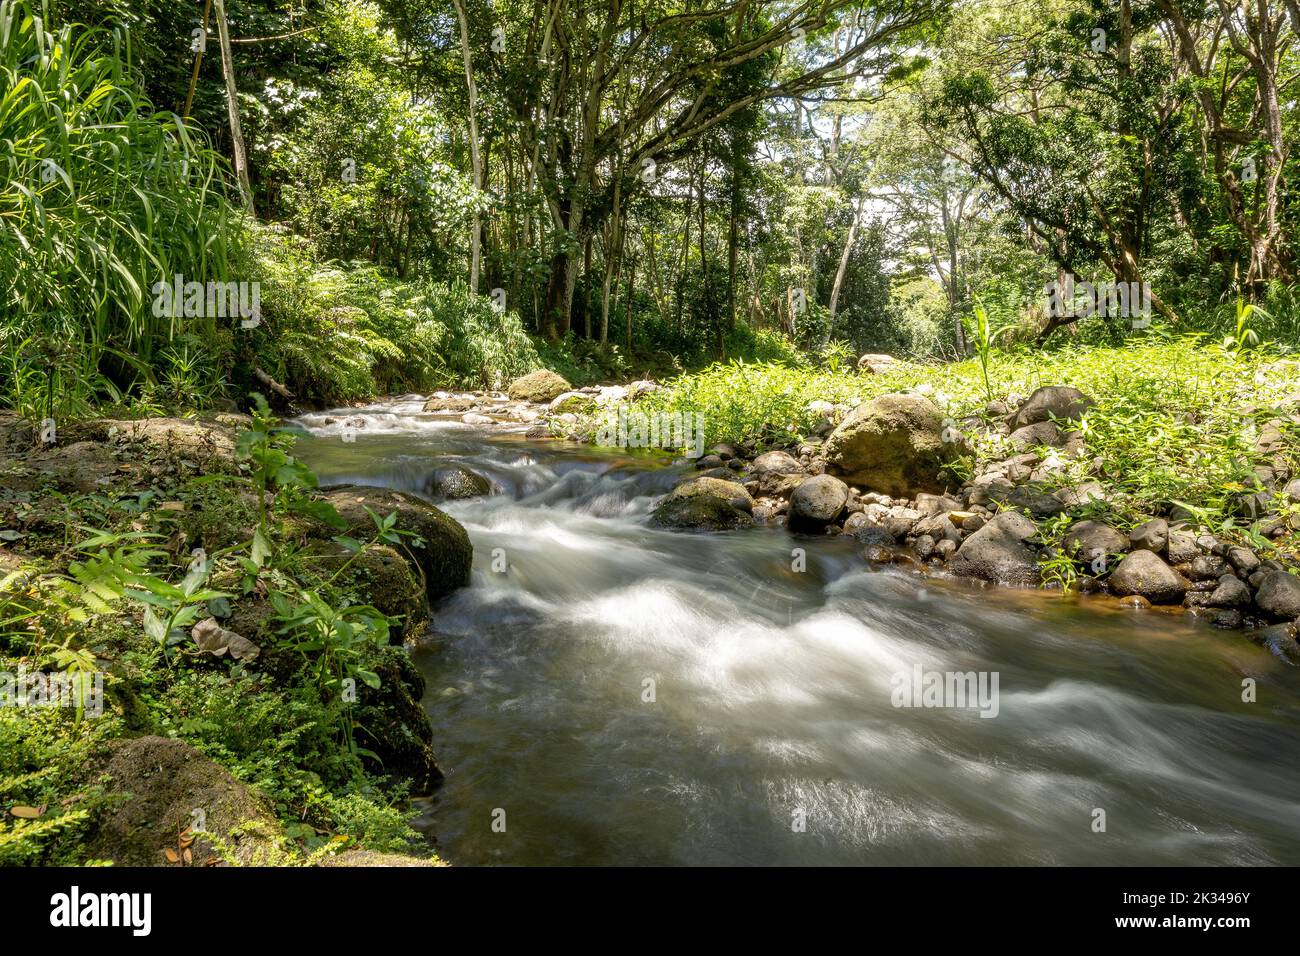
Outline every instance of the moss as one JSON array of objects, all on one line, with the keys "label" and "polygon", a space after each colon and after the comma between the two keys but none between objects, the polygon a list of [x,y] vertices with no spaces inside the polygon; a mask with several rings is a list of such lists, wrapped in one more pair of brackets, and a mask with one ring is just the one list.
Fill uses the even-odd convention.
[{"label": "moss", "polygon": [[538,369],[512,382],[508,390],[510,399],[541,403],[549,402],[573,387],[563,376],[547,369]]},{"label": "moss", "polygon": [[[234,847],[239,862],[251,864],[271,857],[280,850],[283,838],[278,823],[265,796],[235,779],[230,773],[182,741],[152,735],[113,743],[105,768],[109,795],[121,798],[101,816],[86,849],[92,858],[111,860],[119,866],[150,866],[166,864],[165,849],[177,847],[179,835],[200,821],[204,830]],[[214,855],[212,844],[198,832],[191,854],[197,864]]]}]

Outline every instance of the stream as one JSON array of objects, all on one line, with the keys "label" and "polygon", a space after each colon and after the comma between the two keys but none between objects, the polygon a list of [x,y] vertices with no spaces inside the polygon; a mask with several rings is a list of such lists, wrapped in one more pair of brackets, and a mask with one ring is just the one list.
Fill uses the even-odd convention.
[{"label": "stream", "polygon": [[[298,452],[325,483],[354,482],[420,492],[435,466],[462,464],[492,481],[494,496],[439,505],[467,528],[474,545],[473,583],[435,607],[429,635],[415,651],[445,784],[421,805],[418,823],[453,865],[703,865],[1300,864],[1300,670],[1239,632],[1222,632],[1178,614],[1124,610],[1107,601],[1012,589],[984,589],[902,568],[871,569],[849,539],[796,537],[779,528],[709,535],[650,530],[645,522],[653,504],[688,467],[666,459],[523,438],[524,427],[474,427],[421,410],[422,400],[410,395],[371,406],[302,416]],[[997,674],[996,716],[967,707],[896,707],[896,677],[919,671]],[[366,425],[347,435],[328,418],[359,417]],[[1254,679],[1257,701],[1242,701],[1245,679]]]}]

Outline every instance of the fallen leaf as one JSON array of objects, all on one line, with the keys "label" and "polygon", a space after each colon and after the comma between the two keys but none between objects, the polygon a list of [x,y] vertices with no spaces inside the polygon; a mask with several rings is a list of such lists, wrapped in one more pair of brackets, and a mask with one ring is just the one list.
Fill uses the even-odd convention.
[{"label": "fallen leaf", "polygon": [[237,633],[222,628],[215,618],[207,618],[194,625],[191,631],[191,636],[199,650],[219,658],[228,653],[234,660],[255,660],[261,653],[260,647]]},{"label": "fallen leaf", "polygon": [[37,808],[23,805],[16,805],[9,808],[9,813],[13,816],[20,819],[36,819],[40,817],[42,810]]},{"label": "fallen leaf", "polygon": [[169,863],[176,864],[180,862],[180,857],[176,850],[169,847],[164,850],[165,856]]},{"label": "fallen leaf", "polygon": [[160,510],[169,511],[185,511],[186,507],[184,503],[180,501],[167,501],[169,502],[164,502],[159,506]]},{"label": "fallen leaf", "polygon": [[185,849],[183,852],[183,858],[186,865],[190,865],[193,861],[192,851],[189,849]]}]

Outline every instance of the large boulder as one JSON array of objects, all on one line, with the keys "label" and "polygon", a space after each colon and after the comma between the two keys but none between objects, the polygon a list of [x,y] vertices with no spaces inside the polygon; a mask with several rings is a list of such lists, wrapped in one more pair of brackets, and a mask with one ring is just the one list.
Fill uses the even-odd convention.
[{"label": "large boulder", "polygon": [[932,402],[918,395],[897,393],[881,396],[854,409],[832,433],[825,444],[824,455],[830,472],[859,487],[895,496],[911,496],[918,492],[942,492],[947,482],[942,472],[943,466],[957,459],[963,450],[960,442],[943,440],[948,435],[941,412]]},{"label": "large boulder", "polygon": [[1268,616],[1280,620],[1291,620],[1300,619],[1300,578],[1283,571],[1270,571],[1265,573],[1260,581],[1256,597],[1256,603]]},{"label": "large boulder", "polygon": [[[339,485],[321,489],[320,496],[331,503],[347,523],[347,534],[364,541],[373,535],[375,527],[367,508],[382,517],[390,513],[397,513],[395,528],[418,535],[420,542],[405,538],[399,549],[422,573],[429,600],[436,600],[469,583],[472,560],[472,547],[467,532],[459,523],[429,503],[413,495],[388,489],[351,485]],[[338,532],[328,528],[323,530],[326,537]]]},{"label": "large boulder", "polygon": [[1149,550],[1137,550],[1126,556],[1106,580],[1111,592],[1120,596],[1136,595],[1144,598],[1154,604],[1171,604],[1181,602],[1190,585],[1187,580],[1167,564],[1160,556]]},{"label": "large boulder", "polygon": [[1013,429],[1019,429],[1030,425],[1055,419],[1077,419],[1093,406],[1094,401],[1075,387],[1063,386],[1044,386],[1034,391],[1026,402],[1020,407],[1010,423]]},{"label": "large boulder", "polygon": [[1028,543],[1038,532],[1033,521],[1018,512],[1004,512],[994,517],[964,541],[948,565],[954,574],[1000,583],[1024,585],[1036,585],[1042,580],[1036,550]]},{"label": "large boulder", "polygon": [[548,369],[539,369],[513,381],[508,388],[508,394],[511,399],[541,403],[548,403],[564,393],[573,389],[568,381],[558,374]]},{"label": "large boulder", "polygon": [[88,857],[111,861],[118,866],[168,866],[167,849],[178,852],[179,835],[188,829],[195,840],[189,849],[192,865],[202,865],[217,856],[204,834],[211,834],[233,849],[236,860],[244,864],[274,863],[284,836],[267,798],[183,741],[153,735],[113,742],[104,771],[107,801],[87,844]]},{"label": "large boulder", "polygon": [[796,531],[819,531],[839,517],[844,510],[848,500],[848,488],[846,484],[833,476],[822,474],[805,479],[792,493],[789,508],[789,528]]}]

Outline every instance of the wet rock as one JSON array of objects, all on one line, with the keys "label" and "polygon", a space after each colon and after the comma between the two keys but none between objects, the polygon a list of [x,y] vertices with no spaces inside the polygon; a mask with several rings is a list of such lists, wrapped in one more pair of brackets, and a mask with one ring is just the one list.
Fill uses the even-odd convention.
[{"label": "wet rock", "polygon": [[1145,550],[1138,550],[1127,555],[1109,577],[1108,584],[1112,592],[1120,596],[1137,595],[1145,598],[1154,604],[1169,604],[1181,602],[1188,589],[1188,582],[1155,553]]},{"label": "wet rock", "polygon": [[461,416],[461,422],[468,425],[480,426],[493,424],[494,420],[489,416],[473,412],[468,412]]},{"label": "wet rock", "polygon": [[573,391],[570,383],[558,374],[547,369],[539,369],[513,381],[508,388],[508,394],[511,399],[541,403],[549,403],[563,393]]},{"label": "wet rock", "polygon": [[1238,546],[1227,548],[1226,557],[1238,573],[1248,577],[1260,568],[1260,560],[1250,549]]},{"label": "wet rock", "polygon": [[472,396],[462,396],[443,393],[436,393],[424,403],[423,410],[427,412],[456,412],[461,413],[469,411],[475,407],[478,401]]},{"label": "wet rock", "polygon": [[758,482],[761,494],[772,496],[782,496],[790,492],[801,483],[806,474],[797,460],[784,451],[771,451],[757,457],[751,464],[751,470]]},{"label": "wet rock", "polygon": [[1158,554],[1164,552],[1168,543],[1169,528],[1166,520],[1162,518],[1155,518],[1141,524],[1134,528],[1128,536],[1133,550],[1146,550]]},{"label": "wet rock", "polygon": [[1166,556],[1168,561],[1172,564],[1185,564],[1190,562],[1198,556],[1199,552],[1193,535],[1182,531],[1170,530],[1167,535]]},{"label": "wet rock", "polygon": [[949,564],[953,573],[994,582],[1025,585],[1038,584],[1041,580],[1036,552],[1027,543],[1038,533],[1035,524],[1023,515],[1013,512],[1005,512],[998,515],[964,541]]},{"label": "wet rock", "polygon": [[[347,524],[346,533],[364,540],[373,535],[375,526],[366,508],[381,516],[396,512],[396,528],[413,533],[421,539],[419,543],[411,539],[404,540],[401,550],[422,574],[429,599],[433,602],[469,582],[472,559],[472,547],[467,533],[459,523],[429,503],[412,495],[387,489],[350,485],[322,488],[319,496],[332,503]],[[328,539],[339,532],[326,526],[319,535]]]},{"label": "wet rock", "polygon": [[1224,575],[1219,581],[1214,591],[1210,593],[1207,603],[1217,607],[1245,607],[1251,605],[1252,597],[1249,587],[1237,578],[1230,575]]},{"label": "wet rock", "polygon": [[550,427],[544,423],[539,423],[529,427],[525,433],[525,438],[529,440],[537,440],[546,439],[552,437]]},{"label": "wet rock", "polygon": [[935,550],[935,556],[940,560],[946,562],[950,561],[952,557],[958,549],[958,543],[950,539],[945,539],[936,543]]},{"label": "wet rock", "polygon": [[928,534],[923,534],[917,537],[914,547],[918,557],[923,561],[928,559],[935,552],[937,544],[934,538]]},{"label": "wet rock", "polygon": [[363,756],[363,761],[372,772],[410,783],[414,794],[427,794],[442,781],[443,775],[437,765],[433,749],[433,731],[421,701],[425,690],[425,679],[404,648],[396,646],[381,647],[371,644],[364,647],[361,666],[379,676],[379,688],[372,688],[358,681],[355,709],[355,734],[358,745],[374,754],[374,758]]},{"label": "wet rock", "polygon": [[1281,659],[1300,667],[1300,643],[1297,639],[1300,634],[1300,624],[1276,624],[1248,634],[1253,641],[1263,645]]},{"label": "wet rock", "polygon": [[1143,609],[1151,607],[1151,602],[1146,598],[1140,595],[1127,595],[1118,602],[1121,607],[1133,609]]},{"label": "wet rock", "polygon": [[1034,391],[1026,402],[1020,407],[1011,423],[1013,430],[1053,419],[1077,419],[1094,405],[1094,401],[1076,388],[1065,386],[1045,386]]},{"label": "wet rock", "polygon": [[381,544],[368,544],[359,553],[350,551],[333,541],[310,541],[303,550],[327,576],[332,576],[346,565],[347,569],[338,580],[340,584],[352,584],[364,597],[364,602],[371,605],[384,614],[397,619],[399,623],[390,636],[398,640],[421,633],[428,621],[429,600],[424,584],[414,564],[393,547]]},{"label": "wet rock", "polygon": [[695,467],[699,470],[720,468],[724,466],[724,461],[720,456],[714,455],[704,455],[695,461]]},{"label": "wet rock", "polygon": [[490,483],[486,478],[467,468],[457,465],[438,467],[425,483],[425,492],[436,500],[456,500],[489,495],[492,489]]},{"label": "wet rock", "polygon": [[[106,766],[106,799],[86,847],[89,858],[110,860],[117,866],[164,866],[168,863],[163,850],[177,846],[177,835],[194,824],[193,810],[200,809],[203,815],[204,830],[234,848],[236,859],[245,864],[270,863],[283,841],[282,831],[268,800],[258,791],[235,778],[229,772],[183,741],[153,735],[112,742]],[[206,837],[198,832],[190,851],[199,865],[215,855]]]},{"label": "wet rock", "polygon": [[894,495],[909,495],[918,491],[941,492],[949,481],[943,469],[945,465],[956,460],[964,450],[959,442],[942,440],[946,435],[942,414],[932,402],[920,396],[907,394],[889,394],[860,405],[849,414],[825,442],[825,457],[829,471],[862,488]]},{"label": "wet rock", "polygon": [[750,513],[734,507],[728,499],[713,494],[698,494],[685,497],[666,497],[651,515],[650,526],[667,530],[712,531],[726,531],[753,527],[755,523]]},{"label": "wet rock", "polygon": [[1294,620],[1300,617],[1300,578],[1283,571],[1267,571],[1261,578],[1255,598],[1256,603],[1261,610],[1271,618],[1277,620]]},{"label": "wet rock", "polygon": [[818,530],[836,520],[843,512],[848,499],[848,486],[838,479],[828,475],[819,475],[805,479],[793,492],[790,499],[790,526],[792,530]]},{"label": "wet rock", "polygon": [[1071,555],[1078,561],[1089,564],[1099,557],[1123,554],[1129,550],[1129,538],[1106,524],[1092,520],[1083,520],[1072,525],[1062,541],[1066,553]]},{"label": "wet rock", "polygon": [[721,498],[733,507],[752,513],[755,506],[753,498],[744,486],[735,482],[718,478],[701,476],[683,482],[670,491],[664,501],[683,499],[701,496],[711,496]]}]

